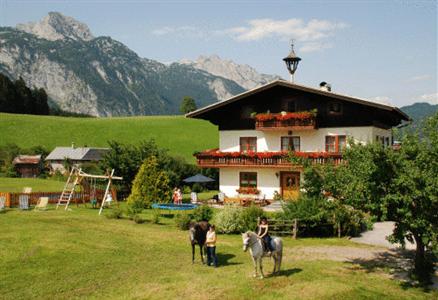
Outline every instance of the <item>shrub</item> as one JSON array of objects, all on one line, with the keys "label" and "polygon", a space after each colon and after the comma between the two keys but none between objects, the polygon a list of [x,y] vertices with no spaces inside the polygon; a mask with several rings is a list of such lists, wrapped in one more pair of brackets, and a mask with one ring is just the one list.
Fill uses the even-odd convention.
[{"label": "shrub", "polygon": [[194,183],[192,187],[192,191],[198,193],[202,192],[203,190],[203,188],[201,184],[199,183]]},{"label": "shrub", "polygon": [[152,209],[152,217],[151,222],[154,224],[159,224],[160,219],[161,215],[161,213],[159,209]]},{"label": "shrub", "polygon": [[216,230],[220,233],[234,233],[243,232],[244,228],[242,217],[242,208],[237,206],[231,205],[225,205],[223,209],[219,211],[215,214],[213,222],[216,226]]},{"label": "shrub", "polygon": [[175,217],[175,223],[178,228],[182,230],[188,230],[191,220],[191,216],[188,214],[182,213],[178,213]]},{"label": "shrub", "polygon": [[261,208],[254,205],[251,205],[250,207],[243,209],[241,217],[242,217],[243,231],[254,231],[256,228],[258,224],[257,223],[258,218],[260,218],[265,215],[264,214],[263,210]]},{"label": "shrub", "polygon": [[110,210],[106,215],[107,218],[110,219],[118,219],[122,218],[123,213],[121,212],[123,211],[118,208],[114,208]]},{"label": "shrub", "polygon": [[133,221],[137,224],[141,224],[145,222],[145,220],[143,218],[142,219],[140,215],[136,214],[135,214],[132,219],[133,219]]},{"label": "shrub", "polygon": [[129,203],[126,209],[126,214],[129,218],[129,219],[133,220],[134,216],[137,214],[141,213],[143,210],[143,202],[141,201],[131,201],[133,202]]},{"label": "shrub", "polygon": [[213,209],[206,205],[201,205],[196,208],[193,213],[193,218],[197,221],[209,221],[212,219],[213,215]]},{"label": "shrub", "polygon": [[145,208],[149,207],[153,202],[157,202],[161,203],[170,201],[171,195],[171,190],[169,184],[169,179],[166,172],[160,170],[157,159],[153,156],[144,161],[134,180],[130,196],[128,198],[128,205],[137,202],[139,203],[135,205],[141,205]]}]

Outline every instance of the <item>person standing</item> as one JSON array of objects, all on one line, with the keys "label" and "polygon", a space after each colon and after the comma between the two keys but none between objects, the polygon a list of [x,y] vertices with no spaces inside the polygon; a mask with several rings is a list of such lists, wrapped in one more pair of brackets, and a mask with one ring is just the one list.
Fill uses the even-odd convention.
[{"label": "person standing", "polygon": [[180,205],[182,204],[182,201],[183,197],[182,192],[180,188],[178,188],[177,191],[177,204]]},{"label": "person standing", "polygon": [[217,239],[214,225],[211,225],[207,233],[206,241],[207,251],[207,265],[217,267],[217,266],[216,243]]},{"label": "person standing", "polygon": [[172,199],[174,204],[178,204],[178,200],[177,189],[176,186],[173,190]]}]

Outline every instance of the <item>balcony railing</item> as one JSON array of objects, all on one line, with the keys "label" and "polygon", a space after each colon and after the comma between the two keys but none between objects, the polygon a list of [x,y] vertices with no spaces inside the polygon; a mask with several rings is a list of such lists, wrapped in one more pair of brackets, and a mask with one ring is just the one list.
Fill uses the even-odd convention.
[{"label": "balcony railing", "polygon": [[272,114],[259,114],[255,116],[256,125],[255,123],[256,130],[268,131],[277,130],[311,130],[316,129],[316,114],[309,112],[296,112],[298,113]]},{"label": "balcony railing", "polygon": [[209,150],[195,155],[197,159],[198,166],[203,167],[249,167],[270,168],[275,167],[280,168],[297,166],[301,166],[302,162],[299,159],[307,159],[313,164],[324,164],[330,162],[334,163],[336,165],[341,164],[343,161],[341,153],[316,152],[295,152],[291,153],[285,152],[256,152],[252,153],[230,152],[221,152],[217,150]]}]

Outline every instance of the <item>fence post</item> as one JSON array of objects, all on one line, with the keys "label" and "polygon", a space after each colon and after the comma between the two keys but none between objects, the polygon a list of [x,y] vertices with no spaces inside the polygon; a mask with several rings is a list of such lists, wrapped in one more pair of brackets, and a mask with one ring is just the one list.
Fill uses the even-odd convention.
[{"label": "fence post", "polygon": [[338,227],[337,225],[338,229],[338,238],[341,238],[341,222],[338,222]]},{"label": "fence post", "polygon": [[297,229],[298,231],[297,226],[297,219],[295,218],[293,222],[293,239],[296,239],[297,235]]},{"label": "fence post", "polygon": [[11,195],[8,191],[8,193],[6,193],[5,207],[6,207],[10,208],[11,206]]}]

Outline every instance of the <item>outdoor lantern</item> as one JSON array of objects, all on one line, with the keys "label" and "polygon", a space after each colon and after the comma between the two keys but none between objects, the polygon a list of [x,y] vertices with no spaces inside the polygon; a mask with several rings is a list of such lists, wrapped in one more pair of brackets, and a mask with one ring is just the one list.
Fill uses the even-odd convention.
[{"label": "outdoor lantern", "polygon": [[301,59],[301,58],[296,55],[294,49],[294,45],[295,44],[291,43],[291,51],[287,57],[283,58],[283,60],[285,63],[290,74],[290,81],[293,82],[294,80],[294,74],[296,70]]}]

